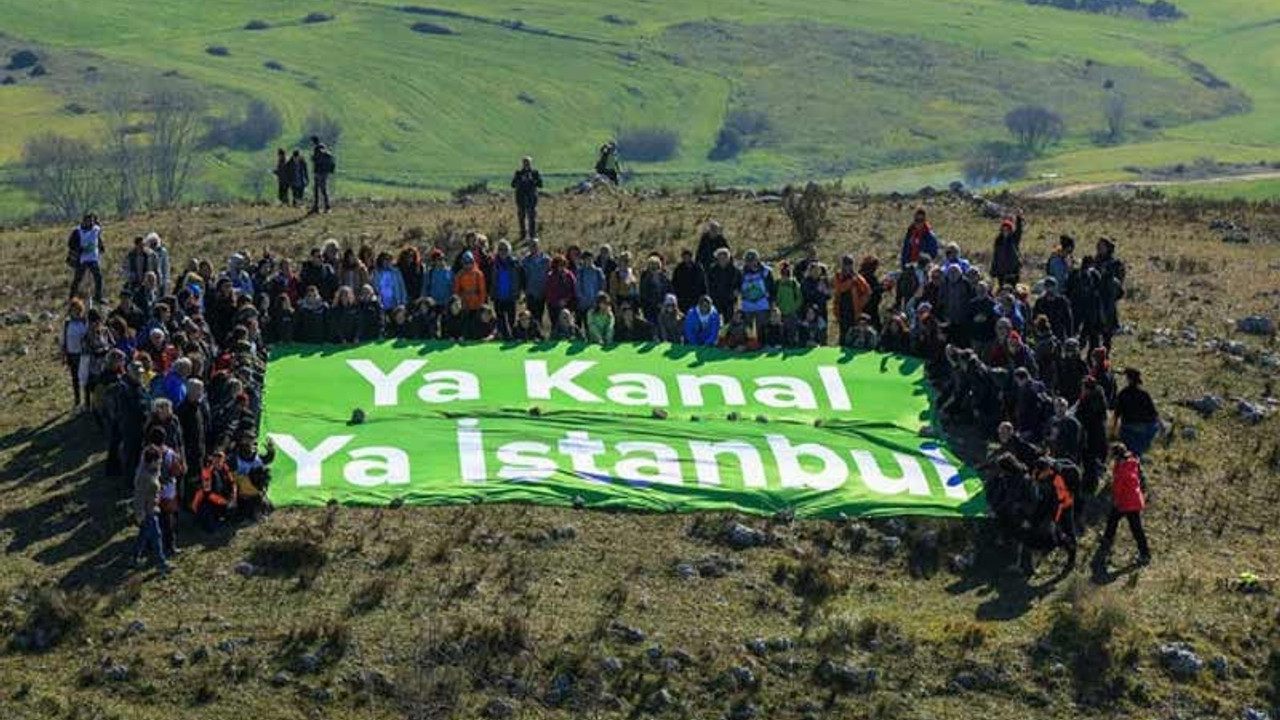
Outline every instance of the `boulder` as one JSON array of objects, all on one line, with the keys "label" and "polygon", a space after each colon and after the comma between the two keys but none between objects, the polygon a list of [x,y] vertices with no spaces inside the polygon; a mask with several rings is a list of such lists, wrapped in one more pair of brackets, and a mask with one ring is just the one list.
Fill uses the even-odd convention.
[{"label": "boulder", "polygon": [[1255,335],[1270,336],[1276,334],[1276,324],[1274,320],[1268,317],[1260,315],[1252,315],[1238,319],[1236,323],[1236,330],[1244,334]]},{"label": "boulder", "polygon": [[1158,653],[1161,666],[1175,679],[1181,681],[1187,681],[1194,680],[1204,668],[1204,662],[1195,652],[1190,644],[1182,642],[1161,644]]}]

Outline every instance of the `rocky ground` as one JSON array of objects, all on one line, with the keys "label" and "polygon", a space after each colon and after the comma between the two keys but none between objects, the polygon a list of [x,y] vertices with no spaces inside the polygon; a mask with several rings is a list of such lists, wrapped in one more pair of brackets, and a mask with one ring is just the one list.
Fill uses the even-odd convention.
[{"label": "rocky ground", "polygon": [[[172,577],[130,570],[125,562],[132,539],[121,489],[101,478],[98,434],[88,419],[74,417],[55,347],[67,271],[61,263],[63,227],[16,228],[0,234],[0,662],[0,715],[6,718],[474,718],[684,717],[693,718],[1055,718],[1060,717],[1267,718],[1280,703],[1280,546],[1274,525],[1280,493],[1280,433],[1275,416],[1276,321],[1280,314],[1280,209],[1270,206],[1095,200],[1004,200],[1029,216],[1027,265],[1038,268],[1060,234],[1117,237],[1131,274],[1116,362],[1141,367],[1170,427],[1151,460],[1152,504],[1147,518],[1157,560],[1147,569],[1128,565],[1126,536],[1107,571],[1060,574],[1061,558],[1045,559],[1031,579],[1007,571],[1012,556],[985,524],[910,520],[815,522],[776,518],[618,514],[518,506],[283,510],[261,523],[203,539],[191,531]],[[405,241],[453,243],[467,227],[501,238],[515,227],[506,201],[475,197],[465,203],[342,207],[332,215],[300,220],[290,211],[264,207],[200,208],[107,224],[110,257],[116,261],[132,236],[154,228],[166,237],[179,261],[265,247],[297,256],[326,237],[396,246]],[[667,197],[549,198],[542,207],[547,245],[611,243],[637,252],[693,246],[700,222],[718,217],[738,250],[755,245],[769,258],[793,251],[786,220],[773,197],[682,194]],[[921,198],[839,198],[821,252],[892,255],[913,205],[926,202],[943,239],[958,241],[974,261],[985,262],[999,211],[948,192]],[[1096,545],[1096,524],[1081,544],[1086,559]]]}]

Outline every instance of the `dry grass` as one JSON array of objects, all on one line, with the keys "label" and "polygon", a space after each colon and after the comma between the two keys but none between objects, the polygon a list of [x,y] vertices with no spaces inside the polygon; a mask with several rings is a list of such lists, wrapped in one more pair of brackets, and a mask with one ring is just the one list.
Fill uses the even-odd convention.
[{"label": "dry grass", "polygon": [[[55,353],[56,319],[65,290],[61,227],[22,228],[0,234],[0,313],[30,311],[36,322],[0,328],[0,626],[5,646],[40,608],[23,588],[49,586],[105,609],[77,613],[78,630],[38,656],[6,649],[0,656],[0,716],[7,718],[303,718],[479,717],[495,701],[508,702],[518,718],[629,717],[665,689],[672,717],[720,717],[753,705],[759,717],[1066,717],[1105,700],[1105,715],[1238,717],[1246,705],[1267,707],[1280,680],[1275,598],[1237,593],[1227,581],[1250,569],[1272,581],[1280,556],[1271,528],[1280,491],[1278,420],[1247,427],[1229,410],[1204,420],[1172,401],[1209,392],[1258,399],[1275,375],[1195,347],[1156,348],[1143,338],[1156,329],[1195,327],[1201,341],[1227,336],[1226,319],[1258,311],[1275,316],[1280,289],[1279,211],[1268,207],[1072,203],[1028,203],[1027,265],[1038,268],[1058,234],[1118,237],[1137,292],[1123,313],[1139,334],[1118,339],[1117,363],[1141,365],[1159,405],[1179,424],[1198,428],[1194,441],[1177,434],[1153,453],[1149,527],[1157,562],[1141,572],[1093,580],[1084,568],[1059,586],[1086,589],[1075,602],[1043,572],[1028,581],[999,571],[1010,559],[987,539],[972,571],[915,572],[910,539],[937,530],[942,558],[972,550],[982,529],[911,522],[904,528],[800,522],[770,524],[778,543],[737,553],[720,543],[723,518],[599,513],[524,507],[285,510],[263,523],[207,538],[192,532],[171,578],[126,567],[131,535],[123,506],[100,475],[98,441],[88,422],[67,415],[71,399]],[[359,206],[304,220],[276,207],[202,208],[106,225],[113,264],[133,236],[155,228],[172,246],[176,262],[266,247],[295,256],[327,237],[398,247],[409,236],[452,246],[468,227],[502,238],[516,227],[510,204],[479,197],[466,204]],[[724,196],[550,198],[540,207],[550,248],[571,243],[667,253],[695,244],[701,222],[720,218],[737,250],[754,246],[773,258],[791,244],[790,228],[779,206]],[[893,256],[913,201],[845,199],[832,206],[820,253]],[[1183,687],[1159,671],[1154,644],[1169,639],[1191,641],[1206,661],[1221,653],[1238,671]],[[930,210],[939,232],[983,262],[996,226],[965,205],[937,199]],[[866,695],[845,695],[818,676],[823,660],[879,672]],[[743,566],[722,576],[680,579],[672,567],[714,553],[734,556]],[[1219,216],[1252,227],[1252,245],[1225,245],[1207,223]],[[903,550],[886,558],[879,537],[887,530],[903,534]],[[1102,650],[1112,660],[1100,683],[1083,673]],[[1132,662],[1143,671],[1121,689],[1108,681]],[[572,539],[541,543],[547,529],[572,525]],[[247,557],[265,570],[244,578],[233,567]],[[1254,349],[1275,352],[1266,339],[1237,337]],[[1093,529],[1082,540],[1082,558],[1097,544]],[[1047,637],[1052,654],[1042,661],[1036,647]],[[124,633],[136,619],[146,630]]]}]

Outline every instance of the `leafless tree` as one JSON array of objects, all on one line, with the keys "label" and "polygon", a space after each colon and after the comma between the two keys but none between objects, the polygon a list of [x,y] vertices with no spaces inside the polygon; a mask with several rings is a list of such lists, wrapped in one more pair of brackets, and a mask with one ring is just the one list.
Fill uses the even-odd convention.
[{"label": "leafless tree", "polygon": [[150,121],[150,139],[143,166],[149,193],[149,204],[153,207],[169,207],[180,201],[191,177],[202,125],[202,104],[195,94],[179,86],[161,85],[154,90],[147,99],[147,115]]},{"label": "leafless tree", "polygon": [[1030,153],[1039,154],[1049,145],[1060,140],[1065,130],[1065,124],[1061,116],[1044,107],[1028,105],[1012,109],[1005,117],[1005,124],[1008,131],[1021,146]]},{"label": "leafless tree", "polygon": [[1127,100],[1124,95],[1117,93],[1109,93],[1104,102],[1104,116],[1107,128],[1107,136],[1110,141],[1119,141],[1124,135],[1127,119]]},{"label": "leafless tree", "polygon": [[33,137],[24,144],[20,184],[60,218],[75,218],[95,207],[103,198],[105,185],[103,181],[100,159],[87,141],[50,133]]}]

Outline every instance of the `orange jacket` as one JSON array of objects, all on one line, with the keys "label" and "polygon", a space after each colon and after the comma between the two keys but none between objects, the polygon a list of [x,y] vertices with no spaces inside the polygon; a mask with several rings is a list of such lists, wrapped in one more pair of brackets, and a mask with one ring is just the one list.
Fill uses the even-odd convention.
[{"label": "orange jacket", "polygon": [[463,309],[470,311],[478,310],[487,303],[486,279],[483,273],[474,266],[462,269],[455,275],[453,288],[454,292],[461,300]]}]

